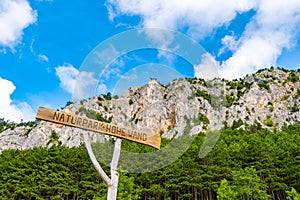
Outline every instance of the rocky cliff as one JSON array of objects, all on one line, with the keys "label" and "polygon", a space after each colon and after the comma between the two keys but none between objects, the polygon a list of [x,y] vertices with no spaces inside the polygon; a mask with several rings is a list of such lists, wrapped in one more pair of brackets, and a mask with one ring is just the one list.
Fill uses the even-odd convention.
[{"label": "rocky cliff", "polygon": [[[271,68],[269,69],[261,70],[256,73],[237,80],[230,81],[222,79],[215,79],[211,81],[206,81],[202,79],[192,78],[175,80],[167,85],[162,85],[154,79],[150,80],[145,86],[132,88],[125,91],[120,97],[107,95],[96,96],[88,100],[83,100],[69,105],[62,110],[66,112],[82,115],[119,125],[135,127],[147,127],[167,138],[179,137],[183,134],[195,134],[209,130],[220,129],[224,126],[232,126],[236,128],[244,128],[254,125],[270,129],[280,129],[282,126],[299,122],[300,116],[299,106],[300,102],[300,90],[299,71],[290,71],[282,69]],[[0,151],[11,148],[25,149],[37,146],[51,146],[59,143],[70,147],[80,145],[82,141],[82,130],[42,121],[30,126],[14,125],[10,124],[0,134]],[[89,133],[93,141],[103,141],[109,137],[96,133]]]}]

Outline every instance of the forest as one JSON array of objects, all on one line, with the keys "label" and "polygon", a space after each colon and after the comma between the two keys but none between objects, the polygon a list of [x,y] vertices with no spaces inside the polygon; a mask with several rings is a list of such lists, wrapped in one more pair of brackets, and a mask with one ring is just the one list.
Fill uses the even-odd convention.
[{"label": "forest", "polygon": [[[180,158],[171,164],[161,169],[151,172],[136,174],[126,172],[120,168],[120,178],[118,192],[118,199],[165,199],[226,200],[233,199],[240,200],[269,199],[280,200],[284,199],[291,200],[300,200],[300,123],[284,127],[279,131],[275,130],[271,131],[255,125],[245,129],[237,129],[233,127],[229,127],[222,129],[221,135],[217,143],[209,154],[203,158],[197,156],[206,134],[199,134],[193,138],[193,142]],[[106,199],[107,188],[94,168],[88,156],[85,146],[69,148],[59,145],[48,148],[41,147],[25,150],[5,150],[0,155],[0,199]],[[123,140],[122,148],[135,152],[146,152],[153,151],[152,148]],[[163,139],[163,147],[171,141]],[[109,172],[109,167],[104,167],[105,171]],[[148,160],[149,164],[154,161]]]}]

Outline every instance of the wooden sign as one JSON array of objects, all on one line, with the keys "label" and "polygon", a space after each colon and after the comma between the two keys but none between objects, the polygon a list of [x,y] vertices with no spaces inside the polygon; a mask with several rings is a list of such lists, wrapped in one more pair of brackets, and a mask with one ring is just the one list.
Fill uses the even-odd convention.
[{"label": "wooden sign", "polygon": [[98,132],[117,137],[125,139],[139,143],[151,146],[157,149],[160,149],[161,138],[159,133],[155,134],[143,131],[130,129],[131,128],[122,127],[108,123],[103,122],[84,117],[50,109],[45,108],[43,107],[39,107],[36,117],[38,119],[44,120],[65,125],[79,128],[95,132]]}]

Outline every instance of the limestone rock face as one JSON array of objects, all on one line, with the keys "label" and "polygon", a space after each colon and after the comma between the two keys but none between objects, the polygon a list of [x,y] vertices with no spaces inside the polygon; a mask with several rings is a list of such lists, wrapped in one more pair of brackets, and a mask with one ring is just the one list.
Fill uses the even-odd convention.
[{"label": "limestone rock face", "polygon": [[[164,86],[152,78],[145,86],[130,88],[119,97],[111,97],[107,95],[96,96],[88,100],[82,100],[64,108],[65,112],[89,116],[93,116],[110,121],[114,124],[135,128],[148,128],[155,132],[161,133],[162,137],[170,138],[179,137],[184,134],[195,134],[212,130],[219,130],[225,125],[230,126],[239,121],[238,129],[255,124],[259,124],[266,128],[271,129],[275,128],[280,129],[282,126],[299,122],[300,116],[299,106],[300,102],[300,91],[299,72],[270,68],[247,76],[242,79],[232,81],[217,79],[210,81],[193,78],[175,80]],[[0,133],[0,151],[13,148],[22,149],[31,148],[37,146],[49,146],[59,144],[65,145],[69,147],[78,146],[83,142],[82,134],[87,132],[80,129],[65,126],[43,121],[39,121],[35,127],[19,126],[13,129],[8,129]],[[89,133],[91,141],[104,141],[110,137],[97,133]]]}]

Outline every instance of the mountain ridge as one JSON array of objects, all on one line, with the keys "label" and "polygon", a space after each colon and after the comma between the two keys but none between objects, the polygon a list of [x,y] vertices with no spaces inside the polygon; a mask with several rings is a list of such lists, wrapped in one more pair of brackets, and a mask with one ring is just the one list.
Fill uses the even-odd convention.
[{"label": "mountain ridge", "polygon": [[[259,126],[269,129],[279,129],[283,126],[298,123],[300,118],[300,90],[299,71],[270,67],[272,68],[260,70],[253,74],[235,80],[216,79],[209,81],[197,78],[189,78],[174,80],[166,85],[161,84],[154,79],[150,80],[145,86],[128,88],[121,96],[111,97],[110,93],[93,97],[87,100],[82,100],[75,103],[68,102],[66,107],[61,110],[67,112],[77,114],[123,126],[127,126],[135,128],[147,127],[167,138],[179,137],[186,133],[186,127],[190,126],[189,134],[206,133],[210,130],[218,130],[227,126],[235,128],[248,128],[252,126]],[[0,151],[13,148],[18,149],[25,149],[37,146],[49,146],[60,144],[70,147],[79,146],[83,141],[82,134],[83,130],[43,121],[39,121],[35,124],[9,124],[0,131]],[[94,141],[103,141],[109,139],[109,136],[90,132],[90,138]]]}]

